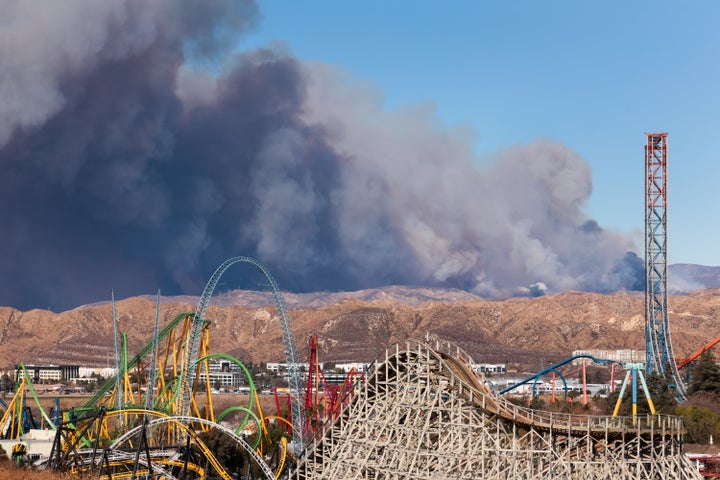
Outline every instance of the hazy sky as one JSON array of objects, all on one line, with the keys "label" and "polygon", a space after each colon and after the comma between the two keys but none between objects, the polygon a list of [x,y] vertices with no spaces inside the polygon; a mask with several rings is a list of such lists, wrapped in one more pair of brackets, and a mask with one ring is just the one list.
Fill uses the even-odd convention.
[{"label": "hazy sky", "polygon": [[[0,305],[62,309],[109,298],[111,287],[119,298],[162,290],[166,294],[199,294],[217,265],[238,254],[258,258],[275,275],[283,289],[295,291],[350,290],[397,284],[455,287],[493,298],[572,290],[608,292],[643,288],[643,148],[647,131],[669,131],[669,262],[720,265],[714,243],[717,164],[711,146],[719,99],[716,94],[719,4],[655,2],[419,2],[415,1],[293,2],[238,0],[70,0],[44,3],[0,0]],[[225,276],[219,289],[258,288],[263,283],[239,268]]]},{"label": "hazy sky", "polygon": [[387,109],[407,104],[430,103],[445,123],[472,126],[477,136],[475,148],[482,159],[502,148],[546,136],[575,150],[591,164],[593,191],[585,210],[603,226],[632,234],[641,252],[643,247],[644,132],[667,131],[669,135],[669,262],[720,265],[720,248],[716,247],[720,226],[710,215],[720,198],[715,181],[720,174],[720,162],[713,147],[720,103],[717,87],[720,70],[720,2],[626,1],[585,2],[569,1],[457,1],[453,2],[381,1],[348,2],[326,1],[292,2],[268,0],[261,3],[262,21],[253,33],[242,40],[241,49],[281,40],[300,60],[315,60],[341,66],[363,81],[374,83],[382,91]]}]

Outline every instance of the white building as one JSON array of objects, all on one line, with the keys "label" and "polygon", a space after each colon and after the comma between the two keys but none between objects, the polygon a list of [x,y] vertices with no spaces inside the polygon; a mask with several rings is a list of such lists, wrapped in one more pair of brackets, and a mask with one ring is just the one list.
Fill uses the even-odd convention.
[{"label": "white building", "polygon": [[79,367],[79,378],[90,378],[93,374],[102,376],[104,378],[108,378],[116,376],[116,371],[114,368],[104,367]]},{"label": "white building", "polygon": [[31,380],[34,382],[41,381],[55,381],[68,380],[78,376],[79,366],[75,365],[32,365],[26,364],[25,367]]},{"label": "white building", "polygon": [[476,373],[485,373],[502,374],[506,373],[506,364],[491,364],[483,363],[481,364],[475,363],[471,365],[472,370]]},{"label": "white building", "polygon": [[[242,381],[242,375],[238,373],[226,372],[217,372],[209,371],[209,381],[210,385],[214,386],[218,384],[224,387],[227,386],[231,386],[236,387],[241,385]],[[205,372],[202,369],[198,376],[200,381],[204,382],[206,378]]]},{"label": "white building", "polygon": [[342,373],[347,373],[353,370],[353,369],[358,372],[364,372],[367,365],[363,363],[355,362],[348,363],[335,363],[335,369],[344,372]]},{"label": "white building", "polygon": [[[267,362],[265,368],[270,371],[274,372],[287,371],[288,369],[288,363],[277,363]],[[297,363],[298,367],[300,371],[307,371],[309,367],[309,363]]]},{"label": "white building", "polygon": [[[646,350],[622,349],[618,349],[614,350],[610,349],[586,349],[584,350],[574,350],[572,354],[573,356],[582,355],[589,355],[599,360],[608,360],[626,363],[644,363],[646,359]],[[575,359],[572,364],[578,365],[582,363],[582,359]]]}]

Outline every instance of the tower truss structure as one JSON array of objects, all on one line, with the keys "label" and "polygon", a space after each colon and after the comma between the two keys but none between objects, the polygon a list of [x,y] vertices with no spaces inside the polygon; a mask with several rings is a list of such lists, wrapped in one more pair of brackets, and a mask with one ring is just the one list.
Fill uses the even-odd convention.
[{"label": "tower truss structure", "polygon": [[646,282],[645,301],[646,343],[646,374],[655,373],[663,376],[669,374],[674,382],[679,397],[685,397],[685,387],[677,368],[671,342],[668,317],[667,298],[667,157],[668,150],[667,141],[668,133],[662,133],[647,133],[647,142],[645,148],[645,263]]},{"label": "tower truss structure", "polygon": [[306,480],[317,479],[494,479],[553,479],[688,480],[701,478],[683,452],[683,426],[681,418],[663,415],[632,417],[585,416],[540,411],[521,407],[491,393],[484,381],[471,371],[468,356],[433,343],[409,343],[391,347],[369,372],[360,392],[337,420],[311,442],[302,460],[290,474],[290,478]]}]

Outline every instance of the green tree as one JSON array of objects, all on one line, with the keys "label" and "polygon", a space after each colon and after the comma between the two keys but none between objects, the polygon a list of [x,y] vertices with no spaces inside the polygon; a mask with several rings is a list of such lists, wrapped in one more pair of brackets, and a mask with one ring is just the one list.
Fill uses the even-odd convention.
[{"label": "green tree", "polygon": [[198,434],[201,439],[213,453],[220,463],[230,472],[239,472],[247,461],[243,458],[246,454],[238,444],[231,438],[220,431],[215,429],[211,429]]},{"label": "green tree", "polygon": [[710,350],[706,350],[701,356],[693,370],[690,384],[688,390],[688,394],[691,395],[700,392],[706,392],[716,394],[720,394],[720,367],[715,363],[715,359],[713,354]]},{"label": "green tree", "polygon": [[[678,405],[677,394],[670,375],[670,368],[666,367],[664,376],[659,375],[656,371],[647,376],[646,381],[656,412],[662,414],[673,414]],[[649,407],[638,410],[641,413],[649,413]]]},{"label": "green tree", "polygon": [[272,446],[273,446],[279,442],[281,437],[288,438],[288,433],[285,427],[277,423],[270,423],[267,427],[268,437]]},{"label": "green tree", "polygon": [[720,415],[709,410],[709,409],[694,405],[682,406],[677,409],[677,413],[683,417],[685,429],[686,429],[688,440],[693,443],[708,444],[711,437],[716,438],[720,438]]},{"label": "green tree", "polygon": [[0,392],[4,392],[11,391],[12,389],[12,384],[13,384],[12,380],[8,374],[3,374],[0,378]]}]

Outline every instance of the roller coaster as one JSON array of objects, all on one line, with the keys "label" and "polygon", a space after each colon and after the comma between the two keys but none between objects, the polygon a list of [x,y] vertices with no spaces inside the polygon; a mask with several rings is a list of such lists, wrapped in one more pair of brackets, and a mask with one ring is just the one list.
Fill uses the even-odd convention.
[{"label": "roller coaster", "polygon": [[585,416],[545,412],[521,407],[489,392],[484,381],[470,370],[471,359],[458,348],[423,342],[406,343],[389,349],[373,371],[368,373],[363,389],[342,415],[311,442],[302,462],[297,464],[290,477],[297,479],[544,479],[701,479],[683,452],[683,426],[681,418],[662,415],[635,417]]},{"label": "roller coaster", "polygon": [[[115,333],[115,344],[117,375],[106,380],[82,406],[65,412],[54,419],[45,412],[32,384],[32,379],[23,365],[18,367],[15,394],[0,414],[0,438],[19,442],[34,429],[54,430],[55,437],[51,455],[36,462],[35,468],[50,468],[80,475],[93,475],[99,478],[185,478],[237,478],[240,472],[229,472],[207,444],[207,432],[216,432],[236,447],[247,460],[246,473],[276,479],[286,468],[286,459],[295,452],[303,452],[303,428],[291,428],[292,443],[283,438],[271,440],[270,431],[281,418],[263,413],[255,385],[248,369],[238,360],[227,355],[210,353],[210,330],[205,315],[212,294],[222,273],[235,263],[249,263],[260,271],[271,288],[281,322],[287,360],[291,368],[292,417],[295,425],[303,425],[304,412],[300,406],[299,374],[294,341],[282,298],[270,273],[256,260],[246,257],[233,257],[218,267],[206,286],[196,312],[179,314],[160,330],[159,325],[159,295],[153,339],[131,358],[128,354],[126,336]],[[218,357],[234,362],[241,367],[250,388],[248,404],[233,406],[215,416],[208,361]],[[27,397],[31,397],[40,413],[40,422],[32,419]],[[233,428],[228,428],[225,422],[235,412],[241,418]],[[116,329],[117,323],[113,297],[113,322]]]},{"label": "roller coaster", "polygon": [[720,343],[720,335],[706,344],[700,347],[687,358],[676,358],[677,368],[680,369],[684,369],[700,358],[702,354],[709,351],[719,343]]},{"label": "roller coaster", "polygon": [[[121,349],[120,372],[117,378],[109,378],[83,406],[63,412],[60,420],[45,412],[35,391],[29,374],[23,365],[19,366],[16,394],[8,404],[0,420],[0,433],[3,438],[23,443],[25,435],[36,429],[47,429],[55,432],[51,454],[35,462],[34,468],[49,468],[79,475],[92,475],[100,479],[121,478],[236,478],[213,453],[203,434],[212,431],[218,432],[233,442],[251,464],[246,467],[266,478],[277,478],[287,455],[287,444],[284,440],[274,445],[268,436],[273,417],[264,415],[252,377],[243,365],[250,389],[247,405],[230,407],[215,417],[208,371],[208,361],[218,356],[243,364],[228,355],[208,353],[210,329],[204,328],[198,350],[200,357],[192,363],[197,373],[204,369],[205,376],[196,375],[193,385],[189,416],[179,413],[180,372],[178,368],[188,351],[186,347],[192,322],[192,314],[182,314],[177,316],[158,333],[158,337],[131,359],[127,358],[125,341]],[[28,417],[27,397],[31,397],[40,413],[40,421]],[[222,421],[232,412],[239,412],[241,418],[231,430]],[[146,353],[156,351],[157,372],[147,369],[152,360]],[[131,455],[142,448],[144,455]],[[149,386],[155,384],[155,390],[151,392]],[[118,398],[124,401],[118,407]]]},{"label": "roller coaster", "polygon": [[[123,478],[188,479],[279,478],[298,479],[514,479],[518,478],[615,479],[700,479],[683,453],[683,419],[664,415],[600,417],[552,413],[521,407],[490,391],[484,378],[471,371],[472,358],[460,349],[432,339],[392,346],[366,372],[361,382],[346,382],[332,393],[318,367],[317,351],[311,339],[311,370],[305,391],[301,389],[296,347],[282,298],[269,272],[254,259],[235,257],[223,263],[209,280],[195,313],[180,314],[160,329],[158,308],[153,339],[131,358],[124,337],[116,344],[118,376],[108,379],[82,407],[48,414],[42,409],[26,369],[18,369],[18,389],[0,417],[0,436],[21,444],[28,431],[41,427],[54,433],[51,454],[34,461],[34,468],[47,468],[78,476],[106,480]],[[230,265],[242,262],[252,264],[264,275],[272,289],[281,322],[290,379],[288,417],[264,413],[251,375],[238,359],[211,352],[209,323],[204,316],[217,280]],[[215,416],[208,361],[219,357],[235,362],[244,370],[251,391],[246,405],[233,406]],[[215,447],[218,438],[236,450],[242,465],[229,466]],[[41,413],[38,420],[27,418],[27,394],[35,400]],[[284,424],[289,428],[280,437],[272,430]],[[241,418],[231,426],[226,422],[232,412]]]}]

